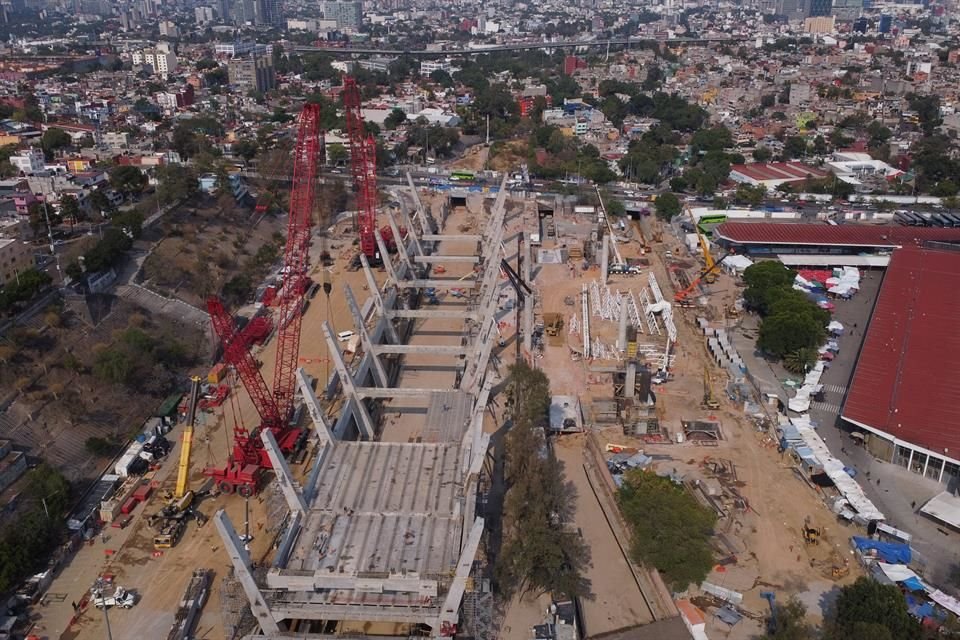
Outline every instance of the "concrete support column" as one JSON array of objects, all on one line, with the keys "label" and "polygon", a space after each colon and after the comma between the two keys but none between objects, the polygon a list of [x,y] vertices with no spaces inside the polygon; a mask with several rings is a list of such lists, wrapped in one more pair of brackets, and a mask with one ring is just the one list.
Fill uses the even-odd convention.
[{"label": "concrete support column", "polygon": [[605,285],[608,280],[609,257],[610,245],[609,247],[610,240],[609,235],[605,234],[601,242],[601,283]]},{"label": "concrete support column", "polygon": [[354,381],[344,361],[335,337],[328,323],[324,322],[322,327],[328,346],[328,350],[336,368],[344,393],[353,406],[353,412],[357,419],[361,434],[368,440],[375,440],[375,427],[373,421],[362,400],[358,395]]},{"label": "concrete support column", "polygon": [[292,512],[306,512],[306,507],[303,497],[295,484],[289,467],[270,429],[261,429],[260,436],[271,462],[275,475],[285,499]]},{"label": "concrete support column", "polygon": [[233,566],[235,574],[248,599],[252,612],[264,633],[268,635],[280,634],[280,629],[256,583],[250,568],[250,557],[224,510],[220,509],[214,515],[214,523],[223,541]]},{"label": "concrete support column", "polygon": [[624,390],[624,397],[627,399],[632,399],[635,394],[635,388],[637,368],[637,364],[635,360],[627,361],[626,368]]}]

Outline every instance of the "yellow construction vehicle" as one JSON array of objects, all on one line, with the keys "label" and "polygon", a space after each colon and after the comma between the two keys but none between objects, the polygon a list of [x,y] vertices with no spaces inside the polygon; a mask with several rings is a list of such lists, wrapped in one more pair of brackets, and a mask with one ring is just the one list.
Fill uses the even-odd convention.
[{"label": "yellow construction vehicle", "polygon": [[201,388],[201,380],[197,375],[191,378],[192,385],[187,419],[182,438],[182,445],[179,463],[177,479],[174,495],[175,500],[181,500],[187,491],[190,457],[192,445],[192,440]]},{"label": "yellow construction vehicle", "polygon": [[201,378],[194,376],[191,380],[191,388],[188,414],[184,429],[176,484],[173,494],[168,496],[168,502],[160,511],[149,518],[148,522],[156,531],[154,542],[154,549],[164,549],[174,547],[185,529],[187,516],[193,515],[201,524],[206,521],[206,517],[195,511],[191,511],[195,496],[194,492],[187,489],[189,474],[190,457],[192,445],[192,439],[201,392]]},{"label": "yellow construction vehicle", "polygon": [[708,409],[713,410],[719,409],[720,407],[719,401],[714,396],[707,367],[704,367],[703,382],[704,387],[703,406]]},{"label": "yellow construction vehicle", "polygon": [[711,284],[715,282],[717,277],[715,271],[716,263],[711,254],[706,240],[697,228],[697,235],[705,263],[705,270],[703,279],[706,283]]},{"label": "yellow construction vehicle", "polygon": [[802,530],[803,539],[806,544],[818,545],[823,532],[822,528],[812,526],[810,517],[808,516],[804,522]]}]

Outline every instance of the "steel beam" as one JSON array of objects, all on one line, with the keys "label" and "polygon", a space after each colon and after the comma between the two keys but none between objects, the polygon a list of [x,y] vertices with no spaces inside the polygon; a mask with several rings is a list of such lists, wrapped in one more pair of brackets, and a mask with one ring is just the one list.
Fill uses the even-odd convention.
[{"label": "steel beam", "polygon": [[296,377],[301,394],[321,443],[331,447],[335,445],[335,438],[321,406],[315,395],[311,384],[303,367],[297,369]]},{"label": "steel beam", "polygon": [[277,443],[272,431],[268,429],[262,429],[260,433],[263,444],[270,459],[273,470],[282,492],[291,512],[306,512],[306,505],[302,495],[294,481],[289,467]]},{"label": "steel beam", "polygon": [[359,417],[358,421],[361,433],[367,440],[374,441],[376,432],[374,423],[366,407],[357,393],[354,381],[344,361],[338,345],[329,324],[325,321],[321,326],[328,345],[328,351],[337,371],[344,393],[354,404],[354,412]]},{"label": "steel beam", "polygon": [[440,355],[461,356],[466,354],[470,347],[459,345],[417,345],[403,344],[401,345],[372,345],[373,353],[398,354],[421,354]]},{"label": "steel beam", "polygon": [[[531,293],[525,296],[523,311],[522,315],[524,348],[532,356],[535,295]],[[525,241],[522,245],[523,257],[521,274],[524,282],[533,289],[531,274],[532,254],[530,245]]]},{"label": "steel beam", "polygon": [[224,544],[234,568],[235,574],[248,599],[252,612],[265,635],[280,634],[280,629],[255,581],[250,568],[250,555],[243,546],[231,522],[223,509],[219,509],[214,516],[214,522]]}]

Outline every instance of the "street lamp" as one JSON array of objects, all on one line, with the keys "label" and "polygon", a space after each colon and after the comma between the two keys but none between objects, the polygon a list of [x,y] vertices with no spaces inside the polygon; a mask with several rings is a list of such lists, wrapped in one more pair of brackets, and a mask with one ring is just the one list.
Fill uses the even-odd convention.
[{"label": "street lamp", "polygon": [[[104,579],[99,575],[93,585],[91,590],[94,597],[94,606],[96,606],[96,598],[103,598]],[[107,640],[113,640],[106,603],[102,607],[107,634]]]}]

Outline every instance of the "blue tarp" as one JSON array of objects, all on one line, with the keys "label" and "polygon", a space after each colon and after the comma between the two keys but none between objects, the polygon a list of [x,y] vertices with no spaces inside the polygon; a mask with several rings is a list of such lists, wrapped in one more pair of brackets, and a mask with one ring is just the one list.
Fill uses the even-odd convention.
[{"label": "blue tarp", "polygon": [[869,550],[875,550],[879,558],[885,562],[895,564],[909,564],[912,556],[911,550],[908,544],[878,541],[862,537],[854,536],[853,541],[858,550],[862,551]]},{"label": "blue tarp", "polygon": [[901,580],[901,584],[911,591],[926,591],[926,588],[922,582],[916,577],[911,577],[907,579],[902,581]]}]

